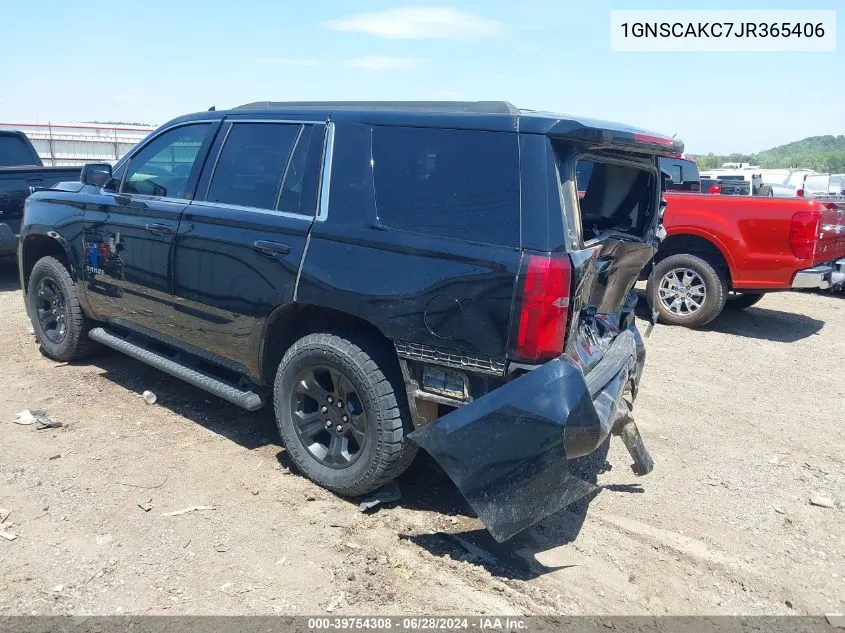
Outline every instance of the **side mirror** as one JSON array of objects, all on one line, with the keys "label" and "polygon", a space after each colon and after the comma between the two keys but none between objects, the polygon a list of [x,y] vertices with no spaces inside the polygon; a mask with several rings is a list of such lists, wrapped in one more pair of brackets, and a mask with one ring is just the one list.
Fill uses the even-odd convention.
[{"label": "side mirror", "polygon": [[90,163],[84,165],[80,173],[80,181],[84,184],[102,187],[111,179],[112,175],[111,165],[107,163]]}]

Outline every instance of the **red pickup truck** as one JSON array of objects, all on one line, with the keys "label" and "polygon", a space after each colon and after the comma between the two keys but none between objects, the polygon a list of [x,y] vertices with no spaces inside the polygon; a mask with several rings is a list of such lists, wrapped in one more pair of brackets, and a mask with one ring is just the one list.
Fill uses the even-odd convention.
[{"label": "red pickup truck", "polygon": [[765,293],[800,288],[836,288],[845,284],[845,205],[842,201],[789,198],[730,197],[687,193],[665,192],[666,206],[663,223],[667,236],[660,244],[648,282],[647,295],[653,310],[657,311],[661,322],[692,327],[703,326],[717,317],[725,307],[740,309],[748,307],[759,301]]}]

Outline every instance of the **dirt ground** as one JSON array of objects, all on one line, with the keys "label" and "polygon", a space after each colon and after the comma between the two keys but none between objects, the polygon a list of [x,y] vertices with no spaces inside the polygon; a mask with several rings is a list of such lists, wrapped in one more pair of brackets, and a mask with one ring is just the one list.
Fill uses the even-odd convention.
[{"label": "dirt ground", "polygon": [[[619,440],[575,465],[580,474],[599,483],[601,491],[500,546],[495,543],[433,460],[422,456],[400,480],[404,500],[369,515],[290,471],[270,411],[250,414],[114,352],[84,363],[59,365],[42,357],[28,329],[14,268],[4,265],[0,275],[0,507],[12,511],[0,527],[17,539],[0,539],[0,614],[665,614],[816,614],[845,611],[845,361],[845,295],[771,294],[753,309],[723,315],[705,332],[658,326],[647,343],[648,360],[634,415],[656,462],[654,473],[640,479],[632,474],[628,455]],[[47,431],[14,424],[16,411],[42,408],[65,426]],[[138,395],[147,388],[158,394],[158,404],[148,405]],[[834,501],[833,508],[808,503],[817,494]],[[193,506],[213,507],[172,516],[164,514]],[[482,549],[470,553],[453,534]]]}]

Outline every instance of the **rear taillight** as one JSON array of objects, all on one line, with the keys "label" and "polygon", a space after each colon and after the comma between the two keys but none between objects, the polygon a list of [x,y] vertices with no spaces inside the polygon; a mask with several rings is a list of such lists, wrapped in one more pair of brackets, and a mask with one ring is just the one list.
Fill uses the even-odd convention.
[{"label": "rear taillight", "polygon": [[514,331],[511,337],[511,358],[532,363],[545,362],[563,354],[568,325],[572,272],[571,262],[568,254],[559,254],[524,252],[518,283],[516,310],[514,314]]},{"label": "rear taillight", "polygon": [[709,187],[708,192],[710,194],[721,194],[722,189],[720,184],[716,184],[718,185],[713,185]]},{"label": "rear taillight", "polygon": [[821,215],[817,212],[809,212],[806,211],[795,213],[792,217],[790,228],[790,245],[795,256],[800,259],[811,259],[814,257],[816,246],[818,239],[819,225]]}]

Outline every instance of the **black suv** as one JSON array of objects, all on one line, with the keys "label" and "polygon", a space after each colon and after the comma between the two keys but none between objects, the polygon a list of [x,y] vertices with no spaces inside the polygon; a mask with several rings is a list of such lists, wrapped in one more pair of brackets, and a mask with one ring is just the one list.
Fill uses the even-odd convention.
[{"label": "black suv", "polygon": [[272,399],[281,436],[292,461],[313,481],[342,495],[364,495],[400,475],[421,445],[438,460],[497,538],[503,539],[591,490],[587,484],[570,476],[565,461],[594,451],[613,430],[623,437],[641,474],[652,466],[628,413],[643,369],[644,347],[634,322],[634,282],[656,249],[661,198],[658,157],[681,151],[672,139],[612,124],[518,110],[506,103],[260,103],[180,117],[162,126],[115,165],[86,165],[80,183],[34,194],[27,203],[18,259],[26,306],[44,353],[57,361],[82,358],[102,343],[252,411]]}]

